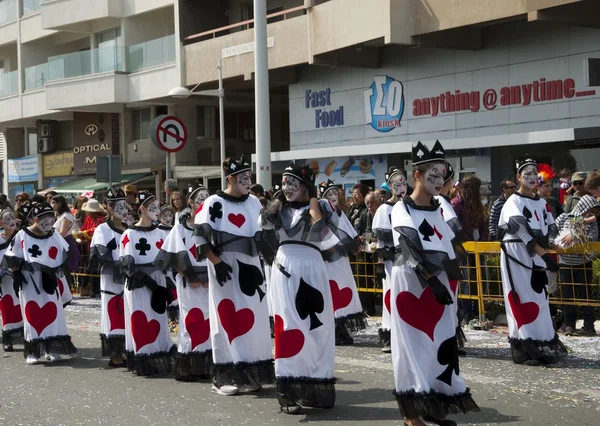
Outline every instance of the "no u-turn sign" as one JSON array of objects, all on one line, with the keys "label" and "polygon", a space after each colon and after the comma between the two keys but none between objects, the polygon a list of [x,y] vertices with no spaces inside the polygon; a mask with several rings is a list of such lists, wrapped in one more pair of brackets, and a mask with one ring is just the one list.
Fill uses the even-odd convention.
[{"label": "no u-turn sign", "polygon": [[187,130],[182,121],[178,118],[173,116],[162,115],[155,118],[151,124],[150,133],[150,137],[155,146],[160,149],[167,152],[177,152],[183,149],[187,141]]}]

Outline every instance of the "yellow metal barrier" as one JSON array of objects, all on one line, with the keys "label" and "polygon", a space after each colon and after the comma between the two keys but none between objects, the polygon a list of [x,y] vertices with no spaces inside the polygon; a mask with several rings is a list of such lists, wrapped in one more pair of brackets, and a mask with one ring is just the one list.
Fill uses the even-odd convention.
[{"label": "yellow metal barrier", "polygon": [[[463,274],[463,279],[459,286],[459,298],[469,300],[476,301],[480,318],[484,318],[490,302],[504,303],[500,266],[500,254],[501,250],[499,242],[465,242],[464,246],[466,254],[459,257]],[[565,265],[560,265],[557,291],[549,297],[550,303],[556,305],[567,305],[600,307],[600,261],[596,259],[600,252],[600,243],[591,243],[564,250],[551,251],[556,254],[584,254],[595,260],[582,265],[569,266]],[[377,259],[375,254],[361,253],[351,259],[351,264],[359,292],[376,293],[382,293],[382,284],[376,279],[375,272]]]}]

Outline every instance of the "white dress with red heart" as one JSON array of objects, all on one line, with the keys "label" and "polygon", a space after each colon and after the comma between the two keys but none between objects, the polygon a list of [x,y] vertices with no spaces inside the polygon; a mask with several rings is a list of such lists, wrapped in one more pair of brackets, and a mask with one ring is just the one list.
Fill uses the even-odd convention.
[{"label": "white dress with red heart", "polygon": [[[452,412],[479,410],[459,373],[459,364],[456,337],[456,326],[457,280],[452,286],[449,279],[460,273],[451,242],[455,235],[446,223],[437,203],[425,208],[417,206],[407,197],[393,206],[391,217],[394,241],[398,242],[399,256],[392,269],[391,310],[391,338],[392,356],[395,379],[395,395],[402,415],[411,419],[428,415],[440,419]],[[417,264],[423,265],[431,275],[435,275],[451,294],[454,304],[442,305],[435,299],[431,287],[414,271]]]},{"label": "white dress with red heart", "polygon": [[100,265],[101,318],[101,326],[100,335],[102,347],[102,355],[115,358],[125,354],[125,338],[124,275],[121,270],[119,248],[123,231],[116,227],[110,222],[100,224],[95,230],[90,245],[90,260]]},{"label": "white dress with red heart", "polygon": [[[340,240],[327,225],[338,218],[328,201],[321,200],[319,204],[323,213],[323,219],[312,226],[308,203],[291,203],[283,206],[277,214],[272,215],[265,212],[261,216],[261,226],[265,229],[274,229],[278,231],[280,245],[273,266],[270,280],[272,296],[275,338],[275,367],[277,379],[277,389],[280,405],[285,406],[297,404],[314,407],[331,408],[335,401],[335,349],[333,303],[327,266],[319,252],[335,247]],[[332,229],[340,229],[334,225]]]},{"label": "white dress with red heart", "polygon": [[[2,319],[2,340],[4,345],[21,343],[23,339],[23,319],[18,294],[15,294],[12,276],[5,273],[9,270],[5,270],[0,280],[0,315]],[[13,239],[5,240],[0,236],[0,265],[4,259],[4,255]]]},{"label": "white dress with red heart", "polygon": [[342,240],[333,236],[338,242],[331,260],[326,262],[326,266],[328,274],[334,308],[334,315],[336,322],[342,324],[351,331],[358,331],[366,328],[366,322],[356,283],[346,248],[348,241],[357,238],[357,233],[345,214],[340,211],[334,211],[333,215],[337,216],[336,224],[343,236]]},{"label": "white dress with red heart", "polygon": [[550,311],[546,286],[548,279],[545,269],[546,265],[544,260],[526,246],[535,240],[544,248],[548,248],[548,236],[550,227],[554,226],[554,219],[547,203],[544,199],[526,197],[517,192],[508,199],[502,208],[498,228],[499,234],[502,238],[501,265],[502,284],[509,330],[509,339],[514,363],[522,363],[533,359],[545,364],[556,362],[566,352],[555,331]]},{"label": "white dress with red heart", "polygon": [[199,376],[209,374],[212,366],[212,350],[210,336],[209,309],[209,291],[207,286],[192,288],[189,283],[199,283],[208,284],[207,260],[196,261],[197,247],[193,238],[193,229],[186,224],[180,224],[175,225],[165,240],[154,264],[162,270],[171,269],[176,273],[175,282],[177,288],[179,316],[178,353],[175,363],[174,370],[176,378],[183,378],[180,371],[187,371],[189,376]]},{"label": "white dress with red heart", "polygon": [[213,373],[213,383],[218,387],[226,385],[255,387],[260,384],[273,383],[274,373],[266,292],[257,246],[257,242],[260,237],[258,218],[262,206],[259,200],[253,196],[233,197],[221,191],[204,201],[195,217],[194,243],[199,247],[209,244],[213,252],[223,260],[231,269],[230,278],[221,285],[218,281],[213,263],[208,261],[210,330],[214,366]]},{"label": "white dress with red heart", "polygon": [[[175,278],[174,273],[171,269],[165,271],[167,282],[167,287],[173,295],[173,301],[169,304],[168,308],[169,312],[178,311],[178,306],[179,302],[178,298],[177,289],[175,285]],[[162,233],[162,239],[164,243],[173,227],[164,225],[159,225],[158,228]],[[178,221],[175,223],[179,223]]]},{"label": "white dress with red heart", "polygon": [[171,358],[176,350],[169,333],[166,311],[167,307],[165,274],[153,264],[163,244],[163,234],[156,226],[146,227],[134,227],[129,228],[123,233],[120,246],[120,259],[124,272],[127,276],[124,295],[125,307],[126,349],[128,353],[128,366],[141,375],[153,374],[155,368],[171,371]]},{"label": "white dress with red heart", "polygon": [[383,281],[383,300],[381,334],[389,334],[391,327],[390,310],[391,284],[391,275],[395,252],[392,232],[391,219],[391,215],[394,204],[387,201],[378,208],[373,218],[372,229],[374,235],[377,239],[377,256],[383,258],[386,277]]},{"label": "white dress with red heart", "polygon": [[10,247],[5,253],[5,259],[10,268],[16,268],[23,278],[23,283],[20,290],[19,296],[24,322],[25,357],[32,354],[39,358],[46,353],[72,354],[77,352],[68,334],[61,296],[64,289],[59,278],[64,278],[63,266],[67,259],[68,242],[57,232],[52,231],[44,237],[37,236],[27,229],[23,229],[17,233]]}]

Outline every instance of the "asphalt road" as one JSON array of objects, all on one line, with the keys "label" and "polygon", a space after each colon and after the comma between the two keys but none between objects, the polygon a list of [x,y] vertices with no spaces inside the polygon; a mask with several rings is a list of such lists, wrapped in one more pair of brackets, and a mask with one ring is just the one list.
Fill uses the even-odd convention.
[{"label": "asphalt road", "polygon": [[[390,355],[383,354],[376,345],[376,323],[355,337],[356,344],[351,347],[338,347],[336,352],[337,402],[333,410],[307,410],[300,416],[291,416],[280,413],[274,389],[270,385],[259,393],[227,397],[211,394],[209,382],[179,383],[169,377],[141,378],[121,370],[106,370],[107,360],[100,358],[98,331],[99,311],[97,300],[77,301],[66,309],[70,332],[80,352],[76,358],[53,364],[45,363],[27,367],[20,352],[5,354],[0,361],[0,425],[293,425],[305,423],[347,425],[401,425],[402,421],[392,395],[393,377]],[[512,363],[504,331],[500,329],[491,332],[467,330],[469,355],[461,360],[461,371],[481,409],[479,413],[452,416],[459,424],[486,425],[598,425],[600,413],[600,338],[562,338],[571,350],[569,358],[554,368],[517,366]]]}]

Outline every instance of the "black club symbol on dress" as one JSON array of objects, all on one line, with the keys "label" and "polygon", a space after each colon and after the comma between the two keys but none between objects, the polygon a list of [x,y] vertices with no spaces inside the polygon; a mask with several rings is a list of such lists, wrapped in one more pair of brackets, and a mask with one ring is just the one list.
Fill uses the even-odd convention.
[{"label": "black club symbol on dress", "polygon": [[222,208],[222,204],[220,202],[216,202],[212,205],[214,206],[209,207],[210,220],[215,223],[215,219],[221,219],[223,216]]},{"label": "black club symbol on dress", "polygon": [[140,256],[144,256],[148,253],[146,252],[151,249],[151,247],[148,243],[146,238],[140,238],[139,242],[135,245],[136,250],[138,250]]},{"label": "black club symbol on dress", "polygon": [[36,258],[40,255],[42,254],[42,252],[39,247],[38,245],[34,244],[28,251],[31,255],[31,257]]}]

